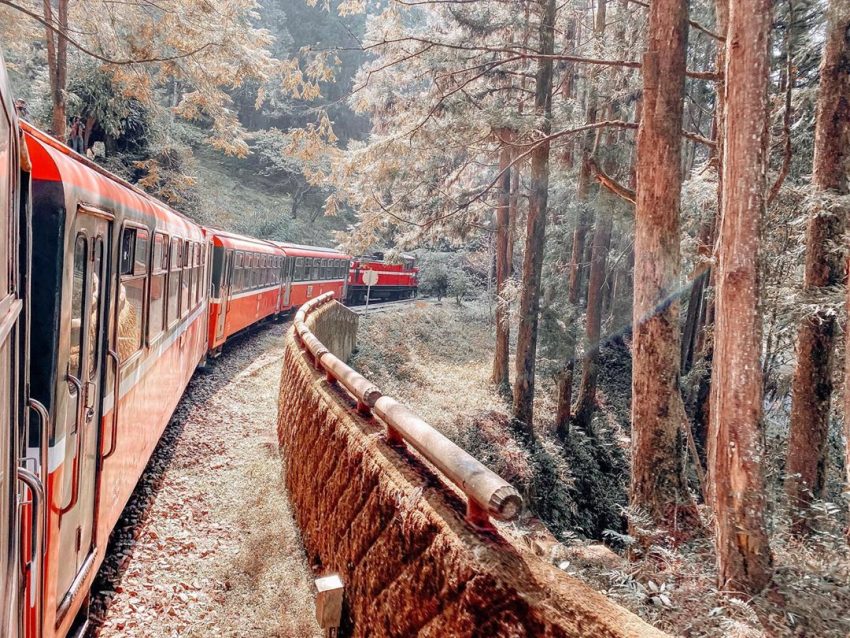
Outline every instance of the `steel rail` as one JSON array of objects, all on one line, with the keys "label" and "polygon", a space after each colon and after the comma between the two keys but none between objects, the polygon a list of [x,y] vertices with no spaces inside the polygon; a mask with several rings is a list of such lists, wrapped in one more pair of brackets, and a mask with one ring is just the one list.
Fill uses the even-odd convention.
[{"label": "steel rail", "polygon": [[414,412],[393,398],[385,395],[371,382],[329,351],[312,332],[306,322],[311,314],[333,300],[334,292],[328,292],[304,304],[294,316],[294,332],[299,343],[304,347],[312,364],[325,373],[328,382],[342,386],[357,402],[357,409],[360,415],[377,417],[386,427],[386,439],[389,444],[399,446],[410,445],[433,466],[462,491],[467,501],[466,519],[477,529],[492,529],[491,517],[503,521],[515,520],[522,511],[523,499],[513,486],[438,431]]}]

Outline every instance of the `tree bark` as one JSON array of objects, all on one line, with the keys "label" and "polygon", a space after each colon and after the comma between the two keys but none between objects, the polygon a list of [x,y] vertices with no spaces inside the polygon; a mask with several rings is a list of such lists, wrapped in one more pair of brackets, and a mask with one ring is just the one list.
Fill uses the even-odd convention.
[{"label": "tree bark", "polygon": [[[49,80],[52,105],[52,121],[51,126],[53,134],[61,141],[66,142],[66,96],[67,74],[67,40],[57,35],[52,28],[46,28],[46,36]],[[44,20],[64,33],[68,31],[68,0],[57,0],[57,14],[54,21],[52,0],[43,0]]]},{"label": "tree bark", "polygon": [[[839,210],[835,198],[848,193],[846,166],[850,143],[850,7],[845,0],[830,0],[827,35],[820,71],[820,90],[817,109],[812,183],[816,193],[810,208],[807,228],[804,293],[810,295],[839,284],[843,275],[842,251],[836,248],[840,243],[847,211]],[[828,432],[832,389],[832,359],[835,348],[836,321],[833,315],[822,310],[804,319],[799,328],[797,344],[797,362],[792,387],[792,405],[786,471],[786,489],[791,509],[792,528],[798,535],[810,531],[809,507],[813,498],[821,497],[824,489],[826,460],[825,451]]]},{"label": "tree bark", "polygon": [[769,47],[772,12],[772,0],[749,0],[731,3],[727,44],[731,52],[726,61],[726,117],[723,171],[723,200],[717,258],[716,322],[711,401],[712,431],[716,438],[709,441],[715,517],[715,539],[719,588],[751,595],[762,591],[772,578],[772,558],[765,526],[764,444],[762,426],[761,319],[758,307],[758,264],[760,224],[765,208],[767,142]]},{"label": "tree bark", "polygon": [[637,177],[635,223],[635,263],[634,272],[632,404],[632,467],[630,503],[650,516],[656,526],[690,534],[699,521],[684,475],[682,428],[686,418],[679,386],[680,350],[678,287],[680,264],[681,132],[683,116],[686,46],[688,29],[687,0],[653,0],[650,7],[647,51],[643,59],[643,106],[637,141]]},{"label": "tree bark", "polygon": [[[513,419],[518,430],[529,441],[534,440],[533,423],[533,410],[535,378],[535,366],[540,300],[540,286],[545,245],[545,230],[548,200],[549,162],[550,145],[548,141],[536,146],[531,156],[531,171],[526,243],[523,264],[523,284],[519,310],[520,318],[517,342],[515,382],[513,392]],[[540,133],[547,137],[551,130],[553,75],[553,60],[549,56],[538,59],[535,96],[535,110],[541,120]],[[557,9],[556,0],[541,0],[540,44],[541,54],[550,56],[554,53],[554,27]]]},{"label": "tree bark", "polygon": [[510,139],[510,131],[502,130],[502,137],[506,142],[501,147],[499,159],[499,169],[501,173],[499,184],[497,209],[496,256],[496,309],[495,314],[496,340],[491,381],[500,391],[509,390],[509,340],[510,326],[508,309],[504,297],[505,285],[510,275],[508,262],[511,185],[511,175],[510,164],[512,152],[511,147],[507,142]]},{"label": "tree bark", "polygon": [[610,247],[611,234],[613,221],[611,196],[605,191],[601,191],[597,200],[599,204],[597,216],[597,225],[594,235],[588,284],[588,300],[585,330],[585,344],[582,365],[582,375],[575,410],[575,425],[586,432],[591,433],[591,419],[595,405],[598,374],[599,343],[601,335],[602,306],[608,254]]}]

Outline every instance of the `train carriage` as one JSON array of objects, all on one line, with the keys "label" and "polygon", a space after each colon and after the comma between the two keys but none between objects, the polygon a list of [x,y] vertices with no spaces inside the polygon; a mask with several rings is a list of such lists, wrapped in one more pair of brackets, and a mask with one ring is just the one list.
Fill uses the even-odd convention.
[{"label": "train carriage", "polygon": [[[402,255],[399,262],[388,262],[383,259],[383,255],[379,253],[369,257],[358,257],[353,260],[348,277],[348,292],[347,301],[352,304],[361,304],[365,302],[368,288],[369,299],[375,301],[388,301],[412,298],[416,296],[418,285],[418,274],[419,270],[415,265],[415,258],[411,255]],[[365,271],[373,271],[378,274],[378,282],[369,289],[363,278]]]},{"label": "train carriage", "polygon": [[302,305],[308,300],[330,291],[334,292],[336,298],[341,300],[345,298],[350,256],[334,249],[303,245],[284,242],[272,242],[284,252],[286,259],[284,270],[283,310],[289,310]]},{"label": "train carriage", "polygon": [[[0,429],[0,549],[0,633],[11,638],[19,636],[24,578],[37,578],[41,570],[39,539],[27,532],[40,533],[39,519],[41,514],[39,469],[36,465],[20,466],[26,405],[26,270],[28,241],[26,217],[20,213],[27,210],[28,177],[22,162],[22,149],[14,106],[6,87],[6,70],[0,57],[0,186]],[[33,490],[28,496],[22,490],[21,479]],[[26,498],[30,504],[19,509],[18,504]]]},{"label": "train carriage", "polygon": [[47,445],[46,503],[48,508],[42,618],[46,635],[64,636],[85,626],[89,588],[105,553],[108,538],[206,348],[207,303],[206,240],[201,227],[81,157],[38,130],[23,124],[32,164],[33,274],[31,285],[31,384],[33,397],[45,405],[50,419],[31,428],[28,444],[34,457]]},{"label": "train carriage", "polygon": [[285,253],[273,243],[227,232],[206,229],[212,245],[212,268],[209,328],[209,351],[218,355],[222,345],[229,337],[262,320],[273,316],[283,311],[283,285]]}]

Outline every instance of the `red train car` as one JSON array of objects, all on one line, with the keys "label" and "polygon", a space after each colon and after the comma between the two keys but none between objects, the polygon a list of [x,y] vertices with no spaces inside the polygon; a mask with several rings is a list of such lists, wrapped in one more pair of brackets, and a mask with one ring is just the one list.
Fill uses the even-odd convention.
[{"label": "red train car", "polygon": [[282,310],[287,311],[300,306],[308,300],[333,290],[337,299],[345,299],[346,285],[350,260],[350,256],[334,249],[280,242],[273,242],[287,256],[283,273],[285,285],[283,289]]},{"label": "red train car", "polygon": [[[25,605],[29,609],[29,601],[22,595],[25,582],[39,578],[42,566],[39,537],[42,508],[40,470],[37,463],[20,463],[24,455],[27,389],[26,358],[27,350],[26,327],[27,308],[26,273],[28,238],[26,221],[28,181],[14,105],[8,92],[5,67],[0,56],[0,302],[0,635],[18,638]],[[24,492],[22,481],[32,489],[30,495]],[[18,505],[26,500],[32,504],[23,508]]]},{"label": "red train car", "polygon": [[365,302],[367,293],[367,286],[363,279],[363,273],[368,270],[375,271],[378,276],[377,284],[371,286],[369,293],[370,300],[379,301],[388,301],[412,298],[416,296],[418,285],[418,274],[419,270],[415,265],[415,258],[410,255],[402,255],[400,262],[390,263],[384,260],[382,254],[378,253],[370,257],[358,257],[352,263],[348,277],[348,286],[347,301],[351,304],[361,304]]},{"label": "red train car", "polygon": [[[41,132],[23,124],[32,164],[32,252],[30,373],[32,396],[46,407],[47,418],[33,423],[29,431],[29,455],[41,466],[47,510],[45,557],[42,579],[43,597],[32,591],[26,598],[41,598],[43,636],[65,636],[86,627],[88,591],[105,553],[108,538],[196,367],[207,351],[207,241],[201,227],[139,190],[109,174]],[[33,611],[29,623],[39,622]]]},{"label": "red train car", "polygon": [[212,267],[208,347],[213,356],[220,353],[222,344],[231,336],[260,321],[278,314],[284,310],[284,282],[285,252],[274,243],[207,228],[206,233],[212,244]]}]

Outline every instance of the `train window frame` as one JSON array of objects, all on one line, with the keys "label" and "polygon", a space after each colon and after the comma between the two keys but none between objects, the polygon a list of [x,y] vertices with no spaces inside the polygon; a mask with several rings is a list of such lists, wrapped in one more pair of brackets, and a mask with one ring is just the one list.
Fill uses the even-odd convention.
[{"label": "train window frame", "polygon": [[191,240],[186,240],[184,244],[184,249],[182,254],[182,258],[180,294],[180,318],[185,320],[193,306],[191,293],[192,281],[192,268],[194,244]]},{"label": "train window frame", "polygon": [[[172,236],[169,249],[168,287],[167,300],[168,307],[166,313],[168,321],[167,330],[172,329],[180,320],[181,315],[180,308],[180,291],[182,268],[182,253],[184,240],[177,236]],[[174,316],[172,316],[171,309],[171,294],[172,278],[177,275],[176,298],[176,304]]]},{"label": "train window frame", "polygon": [[[149,280],[147,296],[147,311],[146,336],[148,347],[157,342],[167,330],[168,273],[170,238],[166,233],[156,231],[154,235],[154,240],[151,246],[150,257]],[[161,321],[158,334],[151,335],[151,298],[153,287],[153,277],[162,277],[163,282],[162,293]],[[157,263],[157,239],[161,248]]]},{"label": "train window frame", "polygon": [[[69,375],[79,380],[82,376],[85,339],[86,333],[83,329],[84,305],[88,283],[88,270],[87,266],[89,246],[89,239],[85,232],[80,232],[75,235],[73,245],[72,270],[70,292],[70,303],[69,340],[67,370]],[[83,247],[82,253],[83,257],[82,272],[80,279],[80,288],[76,288],[77,261],[78,249],[81,239]],[[77,366],[72,371],[71,357],[74,344],[78,345]],[[79,314],[75,316],[74,311],[75,295],[79,289]],[[74,320],[78,321],[77,336],[74,336]]]},{"label": "train window frame", "polygon": [[[150,287],[148,261],[151,257],[150,242],[150,229],[142,224],[130,221],[124,221],[121,227],[118,262],[119,261],[118,275],[119,293],[118,301],[120,301],[120,287],[124,286],[126,291],[127,282],[135,282],[142,280],[140,323],[139,330],[139,337],[134,350],[126,356],[121,357],[119,369],[123,369],[128,365],[137,360],[149,345],[148,338],[149,291]],[[135,258],[143,241],[145,245],[145,262],[141,263]],[[129,236],[133,237],[132,248],[132,254],[125,254],[125,238]],[[116,329],[120,334],[120,308],[116,307],[115,312]],[[116,347],[120,354],[120,348],[116,342]]]}]

